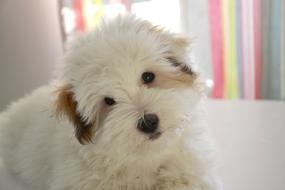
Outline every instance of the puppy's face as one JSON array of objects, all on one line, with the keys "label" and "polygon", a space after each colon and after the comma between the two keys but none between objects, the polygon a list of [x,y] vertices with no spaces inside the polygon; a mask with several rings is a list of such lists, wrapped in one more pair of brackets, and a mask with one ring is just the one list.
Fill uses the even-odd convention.
[{"label": "puppy's face", "polygon": [[58,90],[57,107],[57,112],[66,115],[75,127],[75,135],[81,144],[93,143],[99,149],[103,151],[112,151],[112,154],[119,153],[137,154],[156,151],[162,151],[168,146],[180,140],[184,130],[191,125],[191,111],[200,99],[201,94],[197,80],[197,75],[192,69],[187,58],[186,50],[188,43],[185,39],[172,34],[167,33],[152,26],[149,23],[131,18],[126,18],[117,20],[86,36],[76,43],[73,48],[67,54],[63,71],[63,78],[66,84]]}]

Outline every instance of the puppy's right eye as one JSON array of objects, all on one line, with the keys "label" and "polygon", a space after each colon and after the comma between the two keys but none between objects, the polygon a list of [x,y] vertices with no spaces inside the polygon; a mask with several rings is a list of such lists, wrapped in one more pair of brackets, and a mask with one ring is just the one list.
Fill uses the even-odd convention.
[{"label": "puppy's right eye", "polygon": [[142,79],[145,85],[146,84],[153,82],[155,78],[155,74],[151,72],[144,72],[142,75]]},{"label": "puppy's right eye", "polygon": [[105,103],[110,106],[114,105],[116,103],[114,99],[110,97],[105,97],[104,100]]}]

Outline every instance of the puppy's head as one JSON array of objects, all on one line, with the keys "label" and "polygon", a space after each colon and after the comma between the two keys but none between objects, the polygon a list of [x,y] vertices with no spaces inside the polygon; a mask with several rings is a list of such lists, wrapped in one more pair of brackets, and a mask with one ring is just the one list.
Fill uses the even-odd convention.
[{"label": "puppy's head", "polygon": [[75,129],[75,135],[81,144],[88,144],[92,142],[103,150],[110,150],[114,153],[123,151],[129,153],[142,152],[162,149],[181,139],[184,129],[191,126],[191,111],[202,96],[197,74],[191,67],[187,54],[187,47],[189,43],[186,38],[167,32],[144,21],[131,17],[118,18],[111,22],[103,24],[100,28],[82,37],[74,43],[65,56],[64,65],[62,69],[62,79],[65,84],[57,90],[57,96],[56,105],[58,114],[66,115],[71,122]]}]

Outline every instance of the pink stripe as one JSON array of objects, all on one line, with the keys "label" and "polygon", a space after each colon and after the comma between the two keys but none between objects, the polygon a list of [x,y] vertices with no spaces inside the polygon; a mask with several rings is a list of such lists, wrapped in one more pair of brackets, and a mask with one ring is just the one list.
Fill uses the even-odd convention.
[{"label": "pink stripe", "polygon": [[254,34],[255,32],[254,47],[255,65],[255,97],[256,99],[260,99],[261,87],[261,19],[260,21],[261,15],[261,4],[260,0],[254,0]]},{"label": "pink stripe", "polygon": [[223,98],[224,96],[224,70],[223,49],[222,28],[221,8],[222,6],[220,0],[209,0],[209,18],[211,34],[211,48],[212,56],[213,72],[214,86],[212,96],[215,98]]},{"label": "pink stripe", "polygon": [[124,5],[125,6],[127,11],[130,12],[131,12],[131,5],[130,0],[121,0],[121,1]]},{"label": "pink stripe", "polygon": [[83,4],[82,0],[74,0],[73,2],[73,6],[76,18],[76,29],[78,32],[82,32],[85,31],[85,21],[83,11]]},{"label": "pink stripe", "polygon": [[250,22],[249,23],[249,48],[250,52],[249,56],[250,60],[249,75],[249,82],[250,86],[249,87],[250,95],[249,99],[254,99],[255,97],[255,56],[254,41],[255,37],[254,28],[254,0],[248,0],[249,4],[249,9],[248,18]]}]

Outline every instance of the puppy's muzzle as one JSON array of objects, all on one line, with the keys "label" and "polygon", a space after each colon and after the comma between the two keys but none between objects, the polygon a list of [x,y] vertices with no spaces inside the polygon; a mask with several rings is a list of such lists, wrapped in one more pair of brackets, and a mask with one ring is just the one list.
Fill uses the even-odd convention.
[{"label": "puppy's muzzle", "polygon": [[157,130],[159,122],[159,119],[157,115],[155,114],[148,114],[144,115],[144,117],[139,119],[138,121],[137,128],[141,131],[148,134],[153,133]]}]

